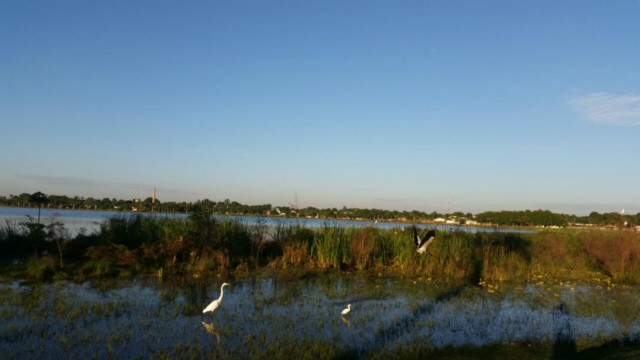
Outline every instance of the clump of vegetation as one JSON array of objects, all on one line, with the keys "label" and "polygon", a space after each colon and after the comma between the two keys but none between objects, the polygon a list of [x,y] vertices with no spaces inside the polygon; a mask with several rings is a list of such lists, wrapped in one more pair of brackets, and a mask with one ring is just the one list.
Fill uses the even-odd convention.
[{"label": "clump of vegetation", "polygon": [[314,232],[310,229],[297,224],[295,225],[286,225],[279,223],[271,229],[270,256],[269,266],[278,269],[286,269],[304,267],[313,267],[314,262],[312,260],[311,249],[314,239]]},{"label": "clump of vegetation", "polygon": [[0,255],[4,268],[19,272],[24,276],[38,280],[83,276],[133,276],[137,274],[151,274],[161,277],[176,275],[202,276],[208,273],[239,271],[246,272],[257,268],[268,267],[282,271],[373,271],[435,279],[448,279],[476,284],[487,281],[505,281],[520,282],[536,280],[541,277],[588,282],[591,278],[607,279],[611,282],[640,283],[640,234],[627,230],[549,230],[536,233],[458,232],[440,231],[430,249],[431,254],[417,254],[409,229],[395,229],[345,227],[329,221],[317,229],[297,224],[268,226],[262,222],[247,224],[234,220],[217,220],[207,208],[195,208],[188,218],[172,218],[153,215],[116,216],[104,222],[99,232],[70,236],[61,223],[54,221],[42,224],[30,218],[25,222],[6,221],[0,228]]},{"label": "clump of vegetation", "polygon": [[352,255],[352,261],[357,269],[360,270],[370,268],[373,263],[373,252],[375,248],[377,235],[374,229],[370,228],[365,228],[357,230],[350,240],[350,251]]},{"label": "clump of vegetation", "polygon": [[633,280],[638,274],[638,269],[640,269],[640,243],[636,234],[628,231],[612,231],[604,233],[598,232],[581,232],[581,241],[584,245],[584,250],[592,268],[601,272],[609,277],[621,280]]}]

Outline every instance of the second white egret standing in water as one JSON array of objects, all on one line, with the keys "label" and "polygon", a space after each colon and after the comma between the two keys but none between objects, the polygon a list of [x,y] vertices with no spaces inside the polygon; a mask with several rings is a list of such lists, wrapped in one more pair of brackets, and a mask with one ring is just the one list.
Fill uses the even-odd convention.
[{"label": "second white egret standing in water", "polygon": [[221,293],[219,298],[210,303],[203,311],[203,313],[215,311],[220,304],[222,300],[223,296],[223,290],[224,286],[232,285],[226,282],[222,284],[220,289]]},{"label": "second white egret standing in water", "polygon": [[351,308],[351,304],[349,304],[346,306],[348,307],[343,310],[342,309],[341,315],[344,316],[348,314],[350,312]]}]

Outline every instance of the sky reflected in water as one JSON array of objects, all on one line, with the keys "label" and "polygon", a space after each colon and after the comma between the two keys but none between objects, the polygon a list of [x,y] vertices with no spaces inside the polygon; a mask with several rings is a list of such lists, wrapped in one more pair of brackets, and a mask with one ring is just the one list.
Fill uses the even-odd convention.
[{"label": "sky reflected in water", "polygon": [[[579,348],[615,339],[636,339],[640,329],[638,289],[567,285],[511,287],[492,292],[476,286],[444,287],[420,281],[359,276],[326,277],[290,281],[271,278],[234,280],[232,286],[226,287],[222,305],[213,313],[202,314],[202,309],[219,295],[220,280],[206,285],[198,282],[177,284],[152,280],[124,281],[102,284],[61,282],[49,284],[29,285],[6,283],[0,285],[2,328],[0,332],[0,353],[9,354],[10,358],[58,358],[62,354],[71,358],[157,356],[187,349],[205,356],[213,352],[226,356],[249,357],[258,349],[281,346],[301,347],[322,344],[363,355],[380,350],[419,345],[434,348],[489,345],[517,342],[535,343],[552,342],[559,337],[571,338]],[[345,318],[339,314],[349,303],[353,309]]]}]

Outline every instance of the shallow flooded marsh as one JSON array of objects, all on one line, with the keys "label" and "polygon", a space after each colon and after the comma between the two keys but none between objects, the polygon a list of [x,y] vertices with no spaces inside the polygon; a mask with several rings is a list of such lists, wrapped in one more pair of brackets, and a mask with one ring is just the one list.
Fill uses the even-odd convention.
[{"label": "shallow flooded marsh", "polygon": [[[640,329],[640,288],[569,284],[510,286],[454,286],[436,285],[424,279],[412,279],[343,275],[289,280],[276,277],[235,279],[225,291],[221,306],[213,313],[202,314],[203,307],[219,296],[222,280],[216,279],[208,283],[187,281],[178,283],[152,279],[103,283],[83,283],[61,282],[38,284],[0,283],[0,352],[11,358],[283,358],[352,358],[409,357],[420,352],[455,358],[501,352],[538,357],[553,357],[559,353],[584,354],[606,351],[635,351]],[[353,306],[344,318],[340,313],[349,303]]]}]

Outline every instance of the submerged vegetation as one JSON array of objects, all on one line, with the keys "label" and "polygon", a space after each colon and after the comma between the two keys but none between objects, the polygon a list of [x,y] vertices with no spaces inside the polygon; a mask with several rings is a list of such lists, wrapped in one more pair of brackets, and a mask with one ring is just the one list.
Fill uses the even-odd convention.
[{"label": "submerged vegetation", "polygon": [[[627,287],[609,290],[595,286],[539,285],[504,287],[491,294],[478,287],[447,284],[430,284],[405,278],[365,276],[317,276],[295,281],[274,277],[235,278],[219,309],[213,314],[201,314],[201,308],[218,292],[217,287],[199,279],[186,278],[163,280],[146,279],[84,282],[28,283],[0,283],[0,351],[6,359],[47,358],[256,359],[378,359],[437,358],[449,359],[506,358],[599,359],[603,358],[634,359],[640,354],[638,316],[640,305],[637,289]],[[353,309],[345,318],[339,315],[346,304],[353,304]]]},{"label": "submerged vegetation", "polygon": [[306,227],[299,224],[279,224],[271,227],[263,223],[244,223],[234,220],[219,220],[203,209],[196,208],[184,219],[139,215],[119,215],[105,221],[98,232],[89,234],[81,232],[72,238],[62,224],[54,221],[41,224],[30,217],[26,222],[6,222],[0,226],[0,256],[3,261],[3,276],[22,276],[34,279],[69,279],[87,277],[131,276],[142,274],[164,277],[174,275],[199,276],[224,273],[248,273],[261,267],[292,273],[339,271],[368,271],[385,274],[462,281],[474,284],[498,282],[523,282],[550,279],[561,281],[600,281],[610,283],[640,283],[640,237],[637,232],[626,230],[550,230],[533,233],[515,233],[440,231],[431,248],[433,256],[416,253],[409,230],[397,229],[343,227],[329,221],[319,228]]}]

